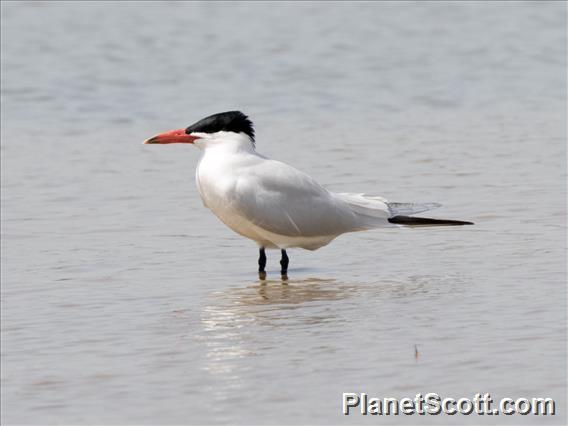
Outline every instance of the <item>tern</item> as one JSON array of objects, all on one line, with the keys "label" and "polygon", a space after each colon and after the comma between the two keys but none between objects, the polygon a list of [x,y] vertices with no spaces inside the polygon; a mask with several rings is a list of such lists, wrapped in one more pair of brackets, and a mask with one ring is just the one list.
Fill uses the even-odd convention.
[{"label": "tern", "polygon": [[261,278],[266,277],[266,249],[281,249],[281,276],[287,278],[289,259],[286,249],[293,248],[315,250],[328,244],[341,234],[386,227],[444,226],[471,225],[473,222],[415,217],[411,215],[440,207],[439,203],[408,203],[390,202],[380,196],[371,196],[359,193],[335,193],[318,184],[311,176],[285,163],[267,158],[256,151],[254,127],[250,119],[240,111],[229,111],[208,116],[186,128],[164,132],[146,140],[145,144],[189,143],[194,145],[202,151],[195,175],[196,185],[204,206],[208,208],[227,226],[235,232],[256,242],[259,248],[258,271]]}]

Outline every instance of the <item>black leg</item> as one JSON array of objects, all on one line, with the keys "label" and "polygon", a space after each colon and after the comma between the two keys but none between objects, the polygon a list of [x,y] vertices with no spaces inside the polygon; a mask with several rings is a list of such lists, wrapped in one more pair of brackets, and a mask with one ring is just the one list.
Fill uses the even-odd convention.
[{"label": "black leg", "polygon": [[267,260],[265,251],[264,247],[262,248],[260,248],[259,253],[258,266],[259,264],[259,272],[265,272],[265,269]]},{"label": "black leg", "polygon": [[263,246],[259,251],[259,257],[258,261],[259,269],[258,268],[260,278],[263,279],[266,277],[265,269],[267,260],[265,250]]},{"label": "black leg", "polygon": [[289,261],[289,259],[287,255],[286,250],[281,250],[282,256],[280,263],[281,265],[281,274],[284,278],[287,274],[288,267]]}]

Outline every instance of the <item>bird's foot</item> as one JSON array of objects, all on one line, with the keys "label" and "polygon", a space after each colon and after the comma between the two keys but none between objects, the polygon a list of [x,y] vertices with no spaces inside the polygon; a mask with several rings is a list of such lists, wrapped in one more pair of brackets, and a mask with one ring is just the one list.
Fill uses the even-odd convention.
[{"label": "bird's foot", "polygon": [[282,281],[287,281],[288,279],[287,271],[281,271],[281,277]]},{"label": "bird's foot", "polygon": [[266,277],[267,275],[265,271],[259,271],[259,279],[262,280],[266,280]]}]

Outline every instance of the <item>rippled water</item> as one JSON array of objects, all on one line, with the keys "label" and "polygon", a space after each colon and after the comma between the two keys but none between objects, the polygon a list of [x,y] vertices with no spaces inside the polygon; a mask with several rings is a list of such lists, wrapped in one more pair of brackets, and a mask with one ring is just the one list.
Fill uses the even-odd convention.
[{"label": "rippled water", "polygon": [[[566,3],[101,3],[2,3],[2,422],[6,424],[353,423],[566,423]],[[183,127],[213,112],[240,108],[256,121],[258,151],[307,171],[332,190],[368,192],[399,201],[442,202],[434,216],[476,221],[476,227],[380,231],[345,235],[318,252],[291,251],[290,282],[279,281],[277,255],[269,252],[269,280],[256,280],[256,245],[231,233],[201,205],[192,179],[199,152],[187,146],[142,146],[141,141],[159,131]],[[377,397],[401,397],[430,392],[457,398],[488,392],[494,397],[554,397],[558,404],[556,417],[346,417],[341,414],[341,392],[364,392]]]}]

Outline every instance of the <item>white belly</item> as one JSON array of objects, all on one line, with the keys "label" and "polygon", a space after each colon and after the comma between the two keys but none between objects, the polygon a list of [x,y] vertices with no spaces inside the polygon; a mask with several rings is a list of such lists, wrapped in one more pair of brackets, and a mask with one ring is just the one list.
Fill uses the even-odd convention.
[{"label": "white belly", "polygon": [[259,247],[285,249],[293,247],[297,247],[310,250],[314,250],[326,245],[333,240],[336,236],[327,236],[307,237],[279,235],[261,228],[232,210],[226,201],[223,197],[218,197],[209,193],[204,197],[202,196],[205,206],[209,208],[224,224],[237,233],[256,242]]},{"label": "white belly", "polygon": [[201,179],[198,172],[196,176],[197,185],[203,204],[213,212],[224,224],[237,233],[256,242],[259,247],[284,249],[294,247],[305,248],[303,249],[314,250],[326,245],[336,237],[335,235],[327,236],[314,236],[308,237],[280,235],[266,230],[258,226],[231,208],[230,197],[230,193],[235,190],[233,182],[219,180],[212,184],[209,180],[206,185],[201,184]]}]

